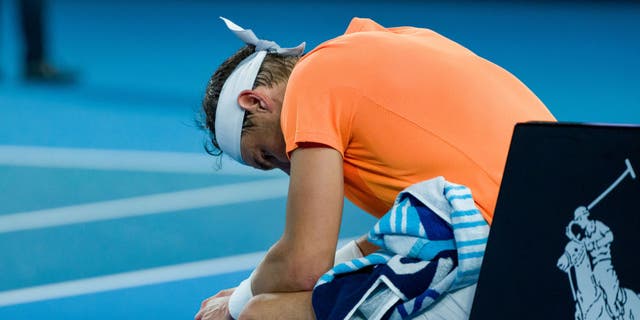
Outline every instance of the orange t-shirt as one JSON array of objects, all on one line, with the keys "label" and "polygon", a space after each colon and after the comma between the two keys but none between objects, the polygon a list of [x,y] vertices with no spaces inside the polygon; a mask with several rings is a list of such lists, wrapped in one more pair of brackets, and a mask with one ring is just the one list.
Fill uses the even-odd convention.
[{"label": "orange t-shirt", "polygon": [[532,120],[555,121],[554,117],[537,97],[522,83],[510,73],[454,42],[430,30],[410,27],[385,28],[368,19],[353,18],[345,34],[322,44],[304,56],[294,68],[287,86],[281,116],[281,123],[288,155],[302,143],[319,143],[335,149],[343,155],[345,195],[358,206],[379,218],[390,209],[397,194],[409,185],[439,176],[470,188],[478,207],[487,221],[491,223],[512,133],[515,123]]}]

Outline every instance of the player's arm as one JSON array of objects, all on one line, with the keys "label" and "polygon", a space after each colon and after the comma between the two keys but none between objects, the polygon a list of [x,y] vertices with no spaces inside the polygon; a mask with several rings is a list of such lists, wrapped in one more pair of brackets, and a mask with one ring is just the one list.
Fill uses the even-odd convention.
[{"label": "player's arm", "polygon": [[254,275],[252,283],[253,294],[276,292],[310,291],[320,276],[332,267],[341,219],[343,203],[343,179],[342,156],[337,150],[325,147],[315,147],[313,148],[300,148],[294,151],[291,156],[290,186],[287,203],[286,222],[284,233],[280,240],[270,249]]},{"label": "player's arm", "polygon": [[598,221],[596,223],[599,230],[601,236],[600,238],[596,240],[596,247],[600,247],[604,246],[613,242],[613,234],[609,227],[602,223]]}]

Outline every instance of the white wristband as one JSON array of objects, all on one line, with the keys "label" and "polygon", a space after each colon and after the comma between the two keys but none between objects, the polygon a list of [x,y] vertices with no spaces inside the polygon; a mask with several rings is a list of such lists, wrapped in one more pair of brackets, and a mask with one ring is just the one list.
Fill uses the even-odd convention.
[{"label": "white wristband", "polygon": [[250,276],[250,277],[241,282],[240,284],[234,291],[230,297],[228,304],[228,309],[230,314],[233,319],[238,319],[239,315],[244,309],[246,305],[253,296],[251,285],[252,279],[254,272]]},{"label": "white wristband", "polygon": [[334,266],[338,264],[356,259],[364,257],[358,246],[355,240],[352,240],[341,248],[336,251],[334,262]]}]

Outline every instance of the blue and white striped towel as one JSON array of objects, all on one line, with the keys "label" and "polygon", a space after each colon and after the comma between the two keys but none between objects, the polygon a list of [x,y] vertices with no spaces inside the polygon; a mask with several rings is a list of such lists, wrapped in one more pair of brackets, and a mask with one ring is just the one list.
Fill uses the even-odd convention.
[{"label": "blue and white striped towel", "polygon": [[475,205],[470,191],[467,187],[448,182],[441,177],[415,184],[402,191],[396,199],[393,207],[376,224],[369,234],[369,240],[382,248],[377,253],[337,265],[320,278],[313,291],[313,306],[317,319],[405,319],[419,314],[438,300],[441,295],[473,284],[477,282],[489,230],[488,225]]}]

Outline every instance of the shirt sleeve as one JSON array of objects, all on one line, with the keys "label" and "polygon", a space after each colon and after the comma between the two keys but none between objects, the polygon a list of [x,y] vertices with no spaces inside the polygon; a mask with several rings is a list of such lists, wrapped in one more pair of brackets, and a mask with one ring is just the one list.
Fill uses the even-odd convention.
[{"label": "shirt sleeve", "polygon": [[351,126],[354,104],[354,90],[340,83],[336,78],[340,72],[333,72],[341,63],[332,63],[333,58],[324,58],[320,52],[311,57],[306,57],[296,65],[289,79],[284,99],[281,120],[281,124],[286,145],[287,156],[290,156],[293,151],[305,143],[322,144],[337,150],[343,157],[351,135]]}]

